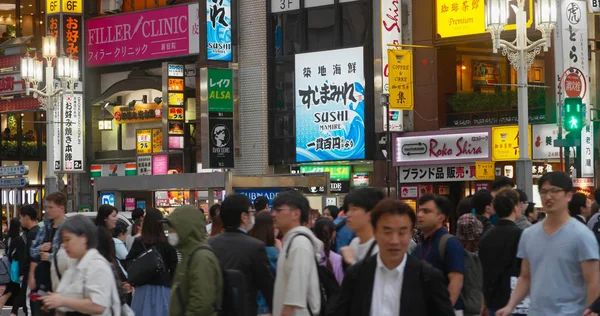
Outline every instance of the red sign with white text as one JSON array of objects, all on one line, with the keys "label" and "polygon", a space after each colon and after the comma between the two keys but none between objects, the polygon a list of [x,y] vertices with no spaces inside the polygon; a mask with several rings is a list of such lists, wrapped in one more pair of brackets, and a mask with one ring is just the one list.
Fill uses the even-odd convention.
[{"label": "red sign with white text", "polygon": [[25,84],[21,77],[20,73],[11,73],[13,74],[0,75],[0,95],[12,95],[16,94],[25,93]]}]

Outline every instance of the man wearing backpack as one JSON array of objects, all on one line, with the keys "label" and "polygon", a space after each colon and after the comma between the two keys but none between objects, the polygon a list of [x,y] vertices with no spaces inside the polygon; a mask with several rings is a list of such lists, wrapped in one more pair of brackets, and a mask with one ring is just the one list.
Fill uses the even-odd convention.
[{"label": "man wearing backpack", "polygon": [[[497,311],[508,303],[512,290],[513,281],[517,279],[520,273],[521,259],[517,258],[517,251],[520,238],[523,230],[517,226],[516,219],[520,217],[522,209],[517,194],[514,190],[504,190],[495,195],[493,202],[495,211],[500,218],[496,226],[491,229],[487,234],[482,237],[480,244],[479,256],[483,270],[483,292],[486,306],[490,315],[494,315]],[[516,314],[528,314],[528,310],[524,310],[525,306],[517,306]]]},{"label": "man wearing backpack", "polygon": [[299,191],[292,190],[282,192],[276,197],[273,203],[274,226],[279,229],[284,236],[282,249],[278,258],[273,303],[272,316],[297,316],[322,315],[322,309],[326,304],[322,300],[317,262],[322,246],[322,242],[314,236],[311,230],[301,225],[307,222],[310,208],[308,200]]},{"label": "man wearing backpack", "polygon": [[[418,228],[422,230],[424,235],[422,242],[418,244],[413,253],[416,256],[421,260],[426,261],[436,268],[440,270],[448,280],[448,289],[451,302],[454,307],[456,316],[463,316],[465,308],[464,301],[460,298],[463,287],[465,269],[465,251],[458,239],[450,235],[444,226],[448,216],[452,208],[452,203],[445,197],[437,195],[427,194],[421,197],[418,201],[417,224]],[[482,308],[480,304],[478,311]]]},{"label": "man wearing backpack", "polygon": [[191,206],[182,206],[174,210],[167,219],[169,226],[169,232],[168,239],[169,243],[180,251],[183,257],[181,262],[177,267],[172,287],[169,315],[174,316],[196,315],[201,316],[217,316],[222,305],[223,295],[223,278],[218,260],[206,242],[205,217],[198,208]]},{"label": "man wearing backpack", "polygon": [[21,226],[24,232],[23,236],[26,241],[26,250],[27,256],[22,264],[23,264],[21,274],[22,272],[23,278],[20,294],[23,297],[20,301],[25,303],[27,310],[30,311],[30,301],[28,296],[30,291],[28,288],[28,284],[29,272],[32,266],[34,267],[29,254],[33,241],[35,240],[40,229],[38,225],[37,217],[38,213],[36,209],[31,205],[24,205],[19,210],[20,220]]}]

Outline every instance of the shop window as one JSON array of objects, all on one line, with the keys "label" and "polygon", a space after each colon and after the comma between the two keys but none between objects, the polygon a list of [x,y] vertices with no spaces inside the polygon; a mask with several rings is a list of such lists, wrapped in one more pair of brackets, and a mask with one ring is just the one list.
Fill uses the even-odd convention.
[{"label": "shop window", "polygon": [[334,7],[323,7],[316,8],[307,10],[307,50],[312,51],[333,49],[335,45],[334,27],[335,23],[334,14]]},{"label": "shop window", "polygon": [[366,45],[368,37],[368,20],[366,15],[367,9],[367,4],[362,2],[355,2],[357,3],[352,3],[341,6],[342,34],[342,47],[352,47]]},{"label": "shop window", "polygon": [[272,28],[274,39],[273,41],[275,48],[274,52],[276,57],[280,57],[286,55],[291,55],[300,52],[301,44],[301,36],[300,17],[299,13],[284,13],[286,14],[272,15]]},{"label": "shop window", "polygon": [[294,111],[294,60],[291,56],[289,57],[279,58],[275,73],[274,80],[273,98],[271,104],[271,109],[275,111]]}]

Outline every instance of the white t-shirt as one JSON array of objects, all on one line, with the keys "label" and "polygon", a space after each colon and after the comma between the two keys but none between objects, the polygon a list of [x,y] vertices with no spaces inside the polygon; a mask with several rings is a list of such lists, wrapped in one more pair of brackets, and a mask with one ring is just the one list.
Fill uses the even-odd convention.
[{"label": "white t-shirt", "polygon": [[[349,246],[354,249],[355,259],[355,263],[362,260],[366,257],[369,250],[373,243],[376,243],[375,239],[373,238],[361,244],[359,238],[355,237],[351,242]],[[377,244],[375,244],[372,251],[370,255],[374,255],[378,253],[379,249]]]}]

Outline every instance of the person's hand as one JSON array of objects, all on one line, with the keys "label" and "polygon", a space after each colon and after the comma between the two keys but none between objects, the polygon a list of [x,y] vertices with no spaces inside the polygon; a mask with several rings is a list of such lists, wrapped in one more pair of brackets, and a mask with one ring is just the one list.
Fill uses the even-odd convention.
[{"label": "person's hand", "polygon": [[47,242],[42,244],[40,249],[42,252],[46,252],[50,251],[51,247],[52,247],[52,243],[51,242]]},{"label": "person's hand", "polygon": [[45,307],[50,310],[56,309],[60,307],[64,306],[64,297],[58,294],[50,292],[48,295],[41,298],[40,299]]},{"label": "person's hand", "polygon": [[511,308],[507,306],[499,310],[495,313],[495,316],[511,316],[512,314],[512,308]]},{"label": "person's hand", "polygon": [[345,262],[350,265],[354,264],[354,263],[356,259],[355,253],[353,248],[349,246],[345,246],[340,249],[340,253],[344,259]]},{"label": "person's hand", "polygon": [[41,260],[44,261],[50,261],[50,253],[48,252],[41,252],[40,255]]},{"label": "person's hand", "polygon": [[123,282],[122,284],[122,288],[128,293],[134,292],[133,291],[133,286],[130,284],[126,282]]},{"label": "person's hand", "polygon": [[284,307],[281,313],[281,316],[290,316],[294,315],[294,312],[295,308],[291,306],[287,305],[284,305]]},{"label": "person's hand", "polygon": [[599,316],[599,314],[594,312],[592,312],[592,310],[588,308],[588,309],[585,310],[583,316]]}]

